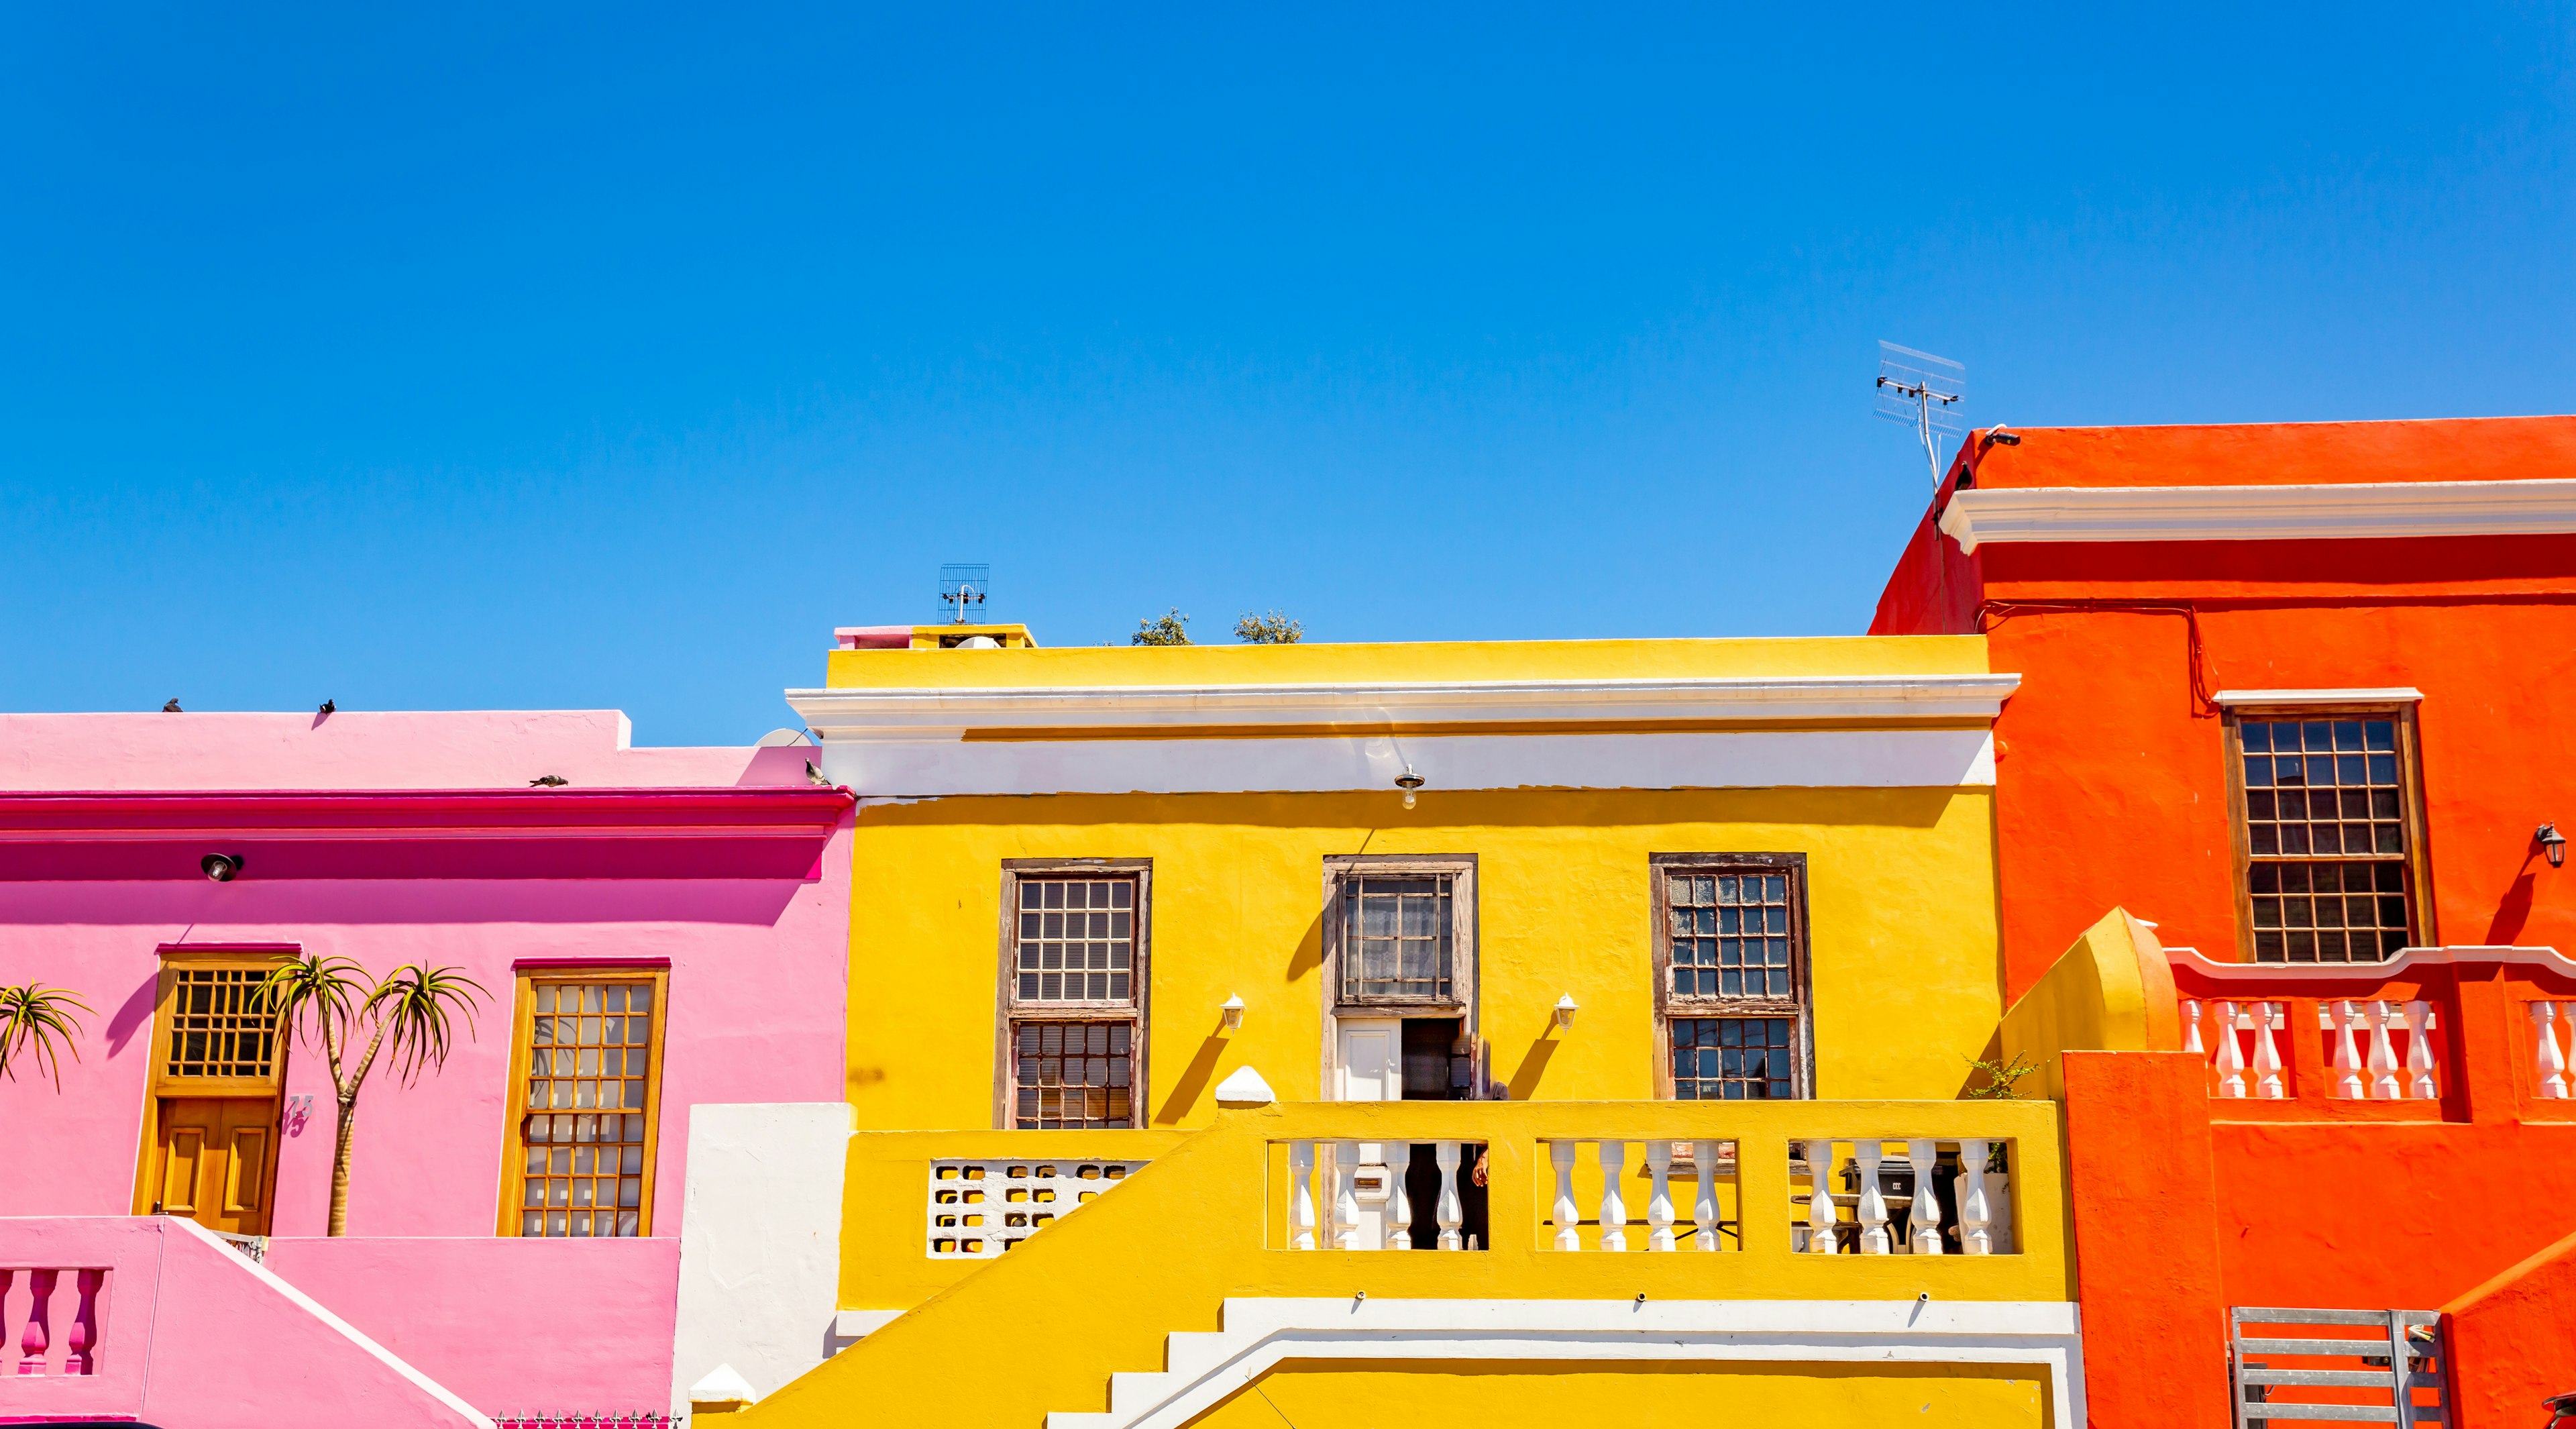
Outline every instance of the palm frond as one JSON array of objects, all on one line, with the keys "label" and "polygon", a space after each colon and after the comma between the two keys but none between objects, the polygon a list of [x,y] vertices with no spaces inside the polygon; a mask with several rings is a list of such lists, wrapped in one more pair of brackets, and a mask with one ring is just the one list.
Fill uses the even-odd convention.
[{"label": "palm frond", "polygon": [[0,986],[0,1073],[15,1081],[14,1063],[23,1052],[61,1091],[60,1057],[66,1049],[79,1061],[78,1041],[82,1030],[79,1014],[94,1014],[94,1010],[75,992],[31,982],[22,986]]},{"label": "palm frond", "polygon": [[454,1045],[457,1019],[462,1018],[466,1038],[475,1036],[475,1012],[480,1001],[490,996],[486,988],[454,967],[411,964],[394,969],[367,998],[366,1009],[389,1030],[388,1040],[405,1084],[412,1083],[421,1067],[440,1068]]}]

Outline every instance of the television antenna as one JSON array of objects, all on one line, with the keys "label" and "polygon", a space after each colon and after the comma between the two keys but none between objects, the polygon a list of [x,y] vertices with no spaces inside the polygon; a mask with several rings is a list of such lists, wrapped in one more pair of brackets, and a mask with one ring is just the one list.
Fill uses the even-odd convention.
[{"label": "television antenna", "polygon": [[1913,427],[1922,445],[1933,483],[1940,483],[1939,438],[1964,435],[1964,364],[1881,340],[1875,407],[1877,416]]},{"label": "television antenna", "polygon": [[940,573],[940,600],[947,608],[948,619],[954,624],[967,624],[971,613],[979,613],[987,600],[990,568],[988,564],[943,564]]}]

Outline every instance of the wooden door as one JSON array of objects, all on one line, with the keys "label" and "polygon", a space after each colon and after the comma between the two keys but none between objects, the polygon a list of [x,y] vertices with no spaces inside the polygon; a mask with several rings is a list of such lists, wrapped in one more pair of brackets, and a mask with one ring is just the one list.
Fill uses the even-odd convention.
[{"label": "wooden door", "polygon": [[223,1098],[163,1098],[159,1106],[153,1211],[191,1218],[210,1229],[241,1235],[266,1235],[280,1109],[276,1098]]}]

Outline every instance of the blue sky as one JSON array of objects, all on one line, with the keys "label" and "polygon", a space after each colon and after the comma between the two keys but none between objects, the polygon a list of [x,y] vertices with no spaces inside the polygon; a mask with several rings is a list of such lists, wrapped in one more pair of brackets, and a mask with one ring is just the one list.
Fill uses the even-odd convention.
[{"label": "blue sky", "polygon": [[1973,420],[2034,425],[2486,415],[2576,410],[2576,19],[2538,7],[2092,8],[1789,11],[1224,7],[708,11],[440,6],[403,16],[181,7],[12,7],[0,34],[0,709],[279,708],[622,707],[645,744],[745,741],[792,719],[777,691],[818,681],[832,625],[931,619],[942,561],[991,562],[995,617],[1028,621],[1046,644],[1122,642],[1138,619],[1177,604],[1212,641],[1244,610],[1283,607],[1327,640],[1856,633],[1926,492],[1920,452],[1868,413],[1878,338],[1965,360]]}]

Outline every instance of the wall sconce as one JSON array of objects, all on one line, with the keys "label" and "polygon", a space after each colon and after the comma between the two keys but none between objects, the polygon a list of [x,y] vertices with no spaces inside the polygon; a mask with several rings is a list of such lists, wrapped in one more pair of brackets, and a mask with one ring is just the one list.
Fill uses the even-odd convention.
[{"label": "wall sconce", "polygon": [[1578,1004],[1569,993],[1560,996],[1553,1008],[1554,1025],[1561,1030],[1571,1030],[1580,1009]]},{"label": "wall sconce", "polygon": [[2534,839],[2541,844],[2549,865],[2554,868],[2562,867],[2565,861],[2568,839],[2555,828],[2554,822],[2542,824],[2536,831]]},{"label": "wall sconce", "polygon": [[1403,798],[1403,807],[1409,810],[1416,806],[1416,791],[1425,785],[1426,781],[1416,773],[1408,761],[1403,773],[1394,780],[1395,785],[1404,791]]},{"label": "wall sconce", "polygon": [[1239,994],[1230,996],[1220,1007],[1222,1025],[1228,1030],[1237,1030],[1242,1026],[1246,1006]]},{"label": "wall sconce", "polygon": [[200,862],[201,871],[209,880],[221,883],[231,881],[237,877],[243,865],[243,858],[237,854],[211,853],[204,856]]}]

